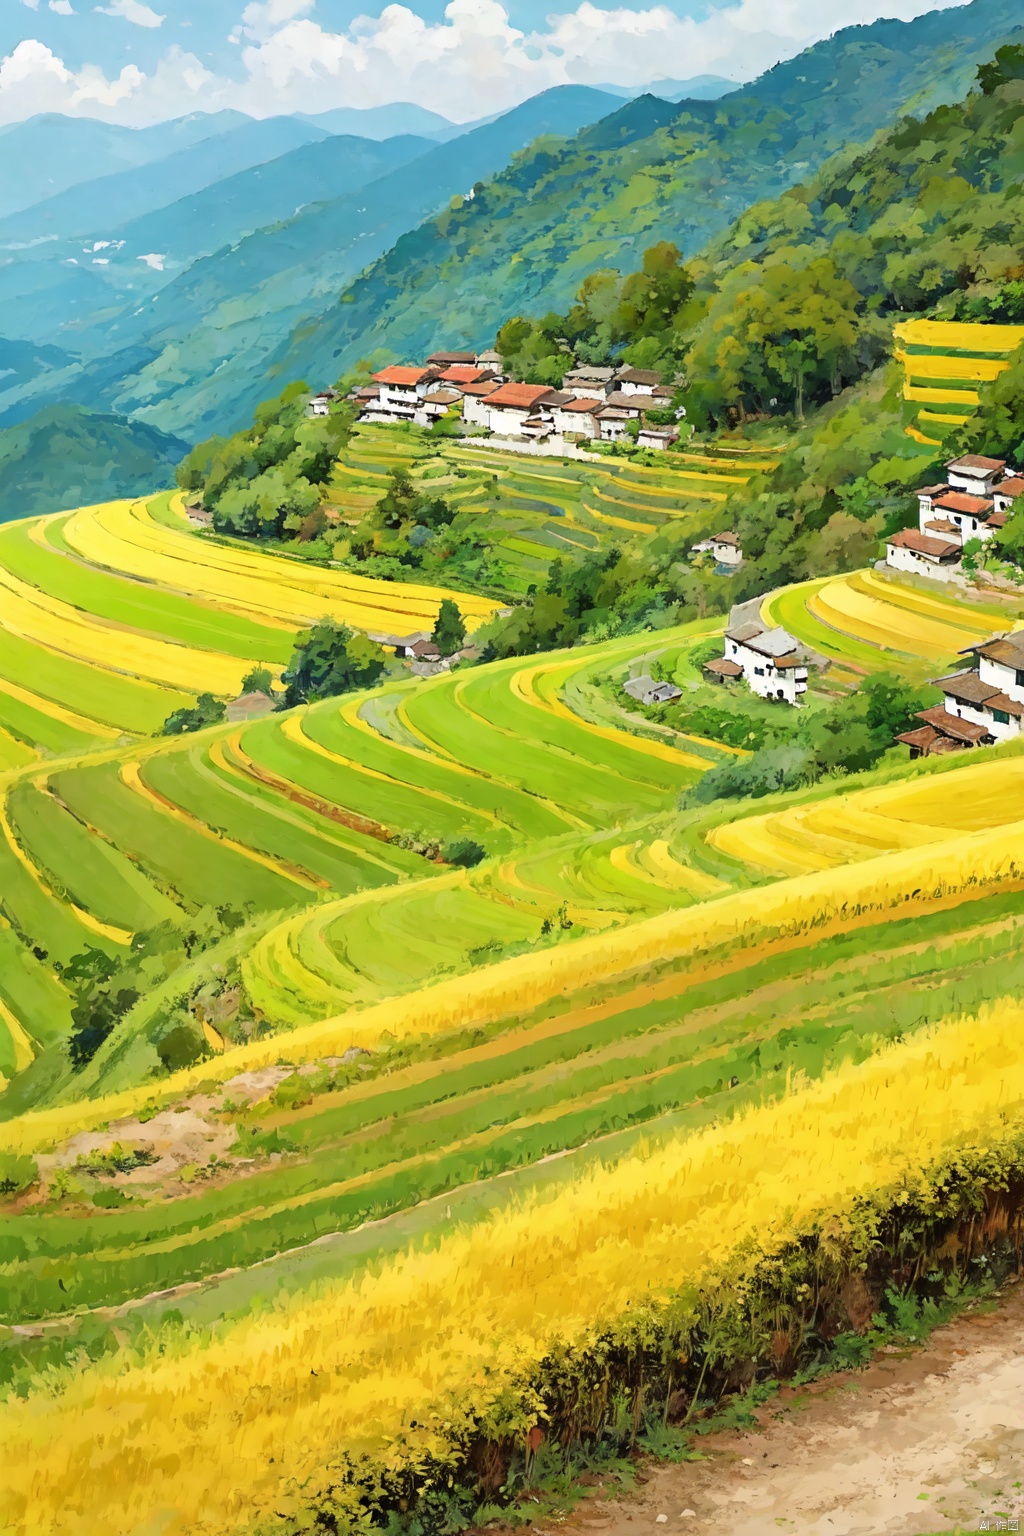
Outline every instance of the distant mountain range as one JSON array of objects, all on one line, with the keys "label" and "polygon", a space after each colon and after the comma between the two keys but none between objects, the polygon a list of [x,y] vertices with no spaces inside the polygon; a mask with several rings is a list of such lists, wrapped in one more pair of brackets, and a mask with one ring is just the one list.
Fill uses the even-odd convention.
[{"label": "distant mountain range", "polygon": [[[59,402],[148,422],[166,434],[189,440],[242,425],[256,403],[296,376],[322,385],[368,354],[414,356],[433,347],[486,344],[509,314],[562,310],[586,275],[602,265],[631,270],[654,241],[671,238],[687,255],[699,250],[745,208],[804,179],[837,150],[887,127],[900,112],[921,112],[962,95],[980,62],[1020,26],[1019,0],[977,0],[916,19],[849,28],[744,86],[711,76],[656,81],[656,92],[629,99],[626,88],[557,87],[481,124],[455,125],[410,104],[262,121],[224,112],[134,132],[84,120],[42,117],[0,132],[0,151],[14,164],[0,197],[0,425],[14,425]],[[32,165],[38,201],[27,201]]]}]

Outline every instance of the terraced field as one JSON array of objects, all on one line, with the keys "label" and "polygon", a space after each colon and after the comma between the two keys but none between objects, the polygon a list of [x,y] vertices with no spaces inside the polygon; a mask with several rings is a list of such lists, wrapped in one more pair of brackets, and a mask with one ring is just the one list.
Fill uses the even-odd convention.
[{"label": "terraced field", "polygon": [[869,672],[887,668],[918,680],[938,675],[947,667],[963,664],[958,658],[963,648],[996,632],[1020,627],[1024,603],[1013,600],[987,602],[945,592],[933,584],[917,583],[887,571],[869,570],[802,584],[771,594],[761,606],[765,622],[783,627],[833,663],[829,676],[841,683],[852,682]]},{"label": "terraced field", "polygon": [[979,404],[978,387],[995,379],[1008,366],[1010,354],[1024,342],[1024,327],[1018,326],[913,319],[895,326],[896,358],[904,367],[903,398],[917,406],[916,425],[907,429],[920,443],[937,446],[969,417]]},{"label": "terraced field", "polygon": [[[844,1221],[855,1203],[970,1147],[1024,1099],[1019,997],[1024,893],[1023,753],[1014,748],[881,770],[774,799],[686,808],[685,792],[727,750],[635,716],[595,682],[664,657],[681,677],[715,621],[381,687],[182,739],[145,737],[145,721],[200,690],[192,666],[228,685],[257,659],[280,668],[297,626],[323,610],[361,623],[391,600],[389,625],[429,620],[440,594],[375,585],[193,537],[169,497],[4,529],[0,565],[28,662],[9,679],[11,759],[0,772],[0,1071],[11,1084],[0,1096],[0,1254],[0,1431],[10,1471],[0,1494],[0,1528],[25,1536],[296,1531],[364,1519],[368,1489],[458,1465],[459,1424],[494,1422],[518,1447],[538,1420],[537,1374],[638,1313],[656,1331],[665,1298],[737,1284],[760,1248],[798,1238],[811,1220]],[[1012,618],[866,572],[776,593],[764,611],[832,658],[839,680],[882,668],[922,677]],[[123,962],[155,935],[185,946],[179,969],[153,982],[77,1070],[66,1051],[76,997],[67,966],[87,952]],[[661,493],[611,460],[605,482],[575,481],[579,528],[598,489],[636,514]],[[164,1048],[181,1028],[202,1029],[203,1057],[178,1070]],[[523,472],[556,481],[593,466],[538,463]],[[13,1177],[28,1159],[36,1163],[25,1193]]]},{"label": "terraced field", "polygon": [[502,555],[509,591],[523,591],[545,573],[555,555],[588,552],[615,538],[652,532],[674,520],[702,517],[754,474],[772,468],[781,449],[752,450],[731,439],[702,451],[675,451],[650,465],[612,458],[577,461],[525,456],[493,448],[483,439],[473,446],[437,438],[413,426],[358,426],[332,479],[330,496],[344,521],[357,522],[382,496],[390,473],[401,466],[423,487],[446,498],[454,507],[480,517]]}]

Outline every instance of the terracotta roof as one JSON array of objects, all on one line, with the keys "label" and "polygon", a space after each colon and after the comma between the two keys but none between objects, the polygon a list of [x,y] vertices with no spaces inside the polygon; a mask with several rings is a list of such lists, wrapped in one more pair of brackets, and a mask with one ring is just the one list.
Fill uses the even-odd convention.
[{"label": "terracotta roof", "polygon": [[925,523],[925,528],[933,533],[948,533],[955,534],[960,531],[957,525],[946,519],[940,519]]},{"label": "terracotta roof", "polygon": [[992,513],[986,520],[986,527],[994,529],[999,529],[1005,526],[1011,514],[1009,511],[1001,510]]},{"label": "terracotta roof", "polygon": [[489,397],[502,387],[492,380],[479,383],[461,386],[462,394],[479,398]]},{"label": "terracotta roof", "polygon": [[490,376],[490,370],[485,370],[470,364],[459,364],[445,369],[440,376],[442,381],[448,383],[467,384],[478,383]]},{"label": "terracotta roof", "polygon": [[940,734],[932,726],[923,725],[915,729],[898,735],[894,739],[924,751],[940,739]]},{"label": "terracotta roof", "polygon": [[940,560],[946,558],[958,557],[960,553],[960,545],[925,535],[913,529],[904,529],[889,537],[886,542],[890,547],[907,548],[914,552]]},{"label": "terracotta roof", "polygon": [[934,497],[942,494],[950,489],[949,485],[944,483],[943,484],[930,486],[919,489],[915,494],[919,497]]},{"label": "terracotta roof", "polygon": [[367,386],[356,391],[356,399],[379,399],[379,388],[372,386]]},{"label": "terracotta roof", "polygon": [[739,548],[739,540],[736,534],[731,530],[711,535],[713,543],[721,543]]},{"label": "terracotta roof", "polygon": [[947,511],[969,514],[977,517],[981,517],[993,509],[993,500],[974,496],[961,492],[951,491],[938,498],[933,503],[934,507]]},{"label": "terracotta roof", "polygon": [[1008,696],[1003,691],[990,696],[985,702],[986,709],[993,711],[999,711],[1018,718],[1024,718],[1024,705]]},{"label": "terracotta roof", "polygon": [[742,676],[742,666],[726,657],[712,659],[703,665],[705,670],[719,676],[732,677]]},{"label": "terracotta roof", "polygon": [[996,472],[1006,467],[1006,460],[968,454],[952,461],[948,461],[946,467],[955,470],[975,470],[983,473]]},{"label": "terracotta roof", "polygon": [[563,411],[577,413],[587,413],[595,411],[601,407],[603,402],[597,399],[580,397],[567,401],[558,408]]},{"label": "terracotta roof", "polygon": [[431,368],[421,368],[405,366],[391,366],[371,376],[378,383],[402,386],[415,386],[424,381],[436,377],[436,371]]},{"label": "terracotta roof", "polygon": [[489,405],[501,408],[507,407],[517,409],[531,410],[549,396],[555,393],[549,386],[533,385],[517,383],[509,383],[499,387],[489,398]]},{"label": "terracotta roof", "polygon": [[1007,497],[1012,500],[1024,494],[1024,477],[1018,476],[1013,476],[999,483],[993,487],[993,494]]},{"label": "terracotta roof", "polygon": [[943,734],[957,741],[964,741],[975,744],[989,737],[991,733],[986,727],[948,713],[942,705],[937,705],[928,710],[919,712],[917,717]]},{"label": "terracotta roof", "polygon": [[459,390],[449,389],[439,389],[431,392],[425,397],[426,403],[441,404],[448,405],[457,402],[461,397]]}]

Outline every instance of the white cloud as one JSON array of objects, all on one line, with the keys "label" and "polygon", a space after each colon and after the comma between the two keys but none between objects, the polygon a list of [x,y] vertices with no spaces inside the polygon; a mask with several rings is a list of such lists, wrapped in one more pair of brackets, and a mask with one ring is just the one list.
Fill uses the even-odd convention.
[{"label": "white cloud", "polygon": [[[149,77],[129,65],[113,80],[93,65],[73,73],[39,41],[24,41],[0,65],[0,122],[42,111],[66,111],[138,125],[193,111],[234,107],[258,117],[295,111],[318,112],[338,106],[369,107],[409,99],[460,122],[507,109],[531,94],[559,84],[611,81],[629,86],[711,72],[745,80],[845,25],[874,21],[881,12],[907,21],[929,9],[962,4],[964,0],[736,0],[716,0],[700,19],[679,16],[664,3],[604,10],[589,0],[580,0],[575,9],[548,15],[545,28],[528,33],[512,25],[500,0],[450,0],[441,21],[429,22],[396,0],[375,16],[357,16],[343,33],[326,30],[311,16],[316,0],[250,0],[232,37],[240,46],[240,79],[212,75],[193,54],[171,47]],[[139,22],[135,9],[160,18],[139,0],[110,0],[104,11]]]},{"label": "white cloud", "polygon": [[140,0],[110,0],[110,5],[94,7],[98,13],[120,18],[144,28],[159,28],[166,18],[149,7]]},{"label": "white cloud", "polygon": [[76,14],[69,0],[49,0],[49,10],[59,15],[70,16]]}]

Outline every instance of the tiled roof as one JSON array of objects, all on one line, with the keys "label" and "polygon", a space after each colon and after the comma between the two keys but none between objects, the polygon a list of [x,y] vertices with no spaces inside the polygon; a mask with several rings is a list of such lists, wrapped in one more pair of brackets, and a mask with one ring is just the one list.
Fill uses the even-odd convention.
[{"label": "tiled roof", "polygon": [[732,677],[742,676],[742,668],[737,663],[725,657],[711,659],[703,665],[705,670],[719,676]]},{"label": "tiled roof", "polygon": [[509,383],[499,387],[488,399],[488,405],[495,407],[506,407],[530,410],[555,392],[548,386],[534,385],[516,383]]},{"label": "tiled roof", "polygon": [[928,710],[919,712],[917,717],[940,732],[958,741],[964,741],[975,744],[992,735],[986,727],[948,713],[942,705],[937,705]]},{"label": "tiled roof", "polygon": [[1007,497],[1012,500],[1024,494],[1024,477],[1013,476],[993,486],[993,494]]},{"label": "tiled roof", "polygon": [[944,533],[951,534],[955,534],[960,531],[957,525],[946,519],[940,519],[925,523],[925,527],[929,532],[940,534]]},{"label": "tiled roof", "polygon": [[983,473],[994,473],[1005,468],[1006,460],[976,455],[966,455],[952,461],[948,461],[946,467],[953,470],[970,471],[977,471]]},{"label": "tiled roof", "polygon": [[489,371],[482,369],[471,364],[459,364],[446,368],[440,375],[441,380],[447,383],[468,384],[480,382],[488,377]]},{"label": "tiled roof", "polygon": [[405,386],[414,386],[436,376],[435,370],[431,368],[422,368],[403,366],[393,366],[384,369],[372,376],[375,382],[388,385]]},{"label": "tiled roof", "polygon": [[1024,634],[1013,633],[1002,636],[994,636],[990,640],[969,648],[974,653],[1000,664],[1017,669],[1024,669]]},{"label": "tiled roof", "polygon": [[622,382],[653,387],[660,385],[662,376],[656,371],[629,368],[618,374],[618,380]]},{"label": "tiled roof", "polygon": [[446,367],[456,364],[464,364],[475,366],[477,359],[475,352],[459,351],[461,352],[436,352],[427,359],[428,365],[438,365],[442,367]]},{"label": "tiled roof", "polygon": [[947,483],[919,488],[915,494],[919,497],[934,497],[947,492],[950,488]]},{"label": "tiled roof", "polygon": [[712,542],[724,544],[739,548],[739,540],[736,534],[730,531],[726,531],[712,535]]},{"label": "tiled roof", "polygon": [[574,413],[587,413],[595,411],[601,407],[603,402],[593,398],[579,397],[567,401],[559,406],[562,411]]},{"label": "tiled roof", "polygon": [[890,547],[903,548],[937,559],[959,556],[960,545],[925,535],[913,529],[904,529],[889,537],[886,542]]},{"label": "tiled roof", "polygon": [[984,682],[976,671],[971,670],[934,680],[935,686],[943,690],[946,694],[963,702],[978,706],[986,703],[993,695],[997,695],[1000,691],[994,684]]},{"label": "tiled roof", "polygon": [[933,501],[933,506],[943,510],[982,517],[993,509],[993,500],[974,496],[961,492],[951,491]]}]

